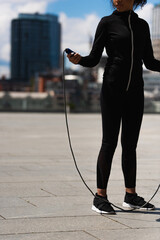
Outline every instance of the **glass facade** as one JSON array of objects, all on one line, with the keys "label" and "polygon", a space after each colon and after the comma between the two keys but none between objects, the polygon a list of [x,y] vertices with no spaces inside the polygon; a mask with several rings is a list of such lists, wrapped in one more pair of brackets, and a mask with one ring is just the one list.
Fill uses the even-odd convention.
[{"label": "glass facade", "polygon": [[154,53],[155,58],[160,59],[160,4],[159,4],[155,6],[154,6],[153,10],[152,25],[152,41],[153,45]]},{"label": "glass facade", "polygon": [[39,73],[46,72],[60,67],[60,54],[61,32],[61,27],[57,16],[48,14],[44,15],[36,13],[38,14],[19,14],[19,18],[12,21],[11,34],[11,78],[17,81],[29,81],[33,78]]},{"label": "glass facade", "polygon": [[153,8],[153,12],[152,25],[152,38],[155,39],[160,39],[160,23],[159,25],[160,21],[160,4],[158,5],[157,5]]}]

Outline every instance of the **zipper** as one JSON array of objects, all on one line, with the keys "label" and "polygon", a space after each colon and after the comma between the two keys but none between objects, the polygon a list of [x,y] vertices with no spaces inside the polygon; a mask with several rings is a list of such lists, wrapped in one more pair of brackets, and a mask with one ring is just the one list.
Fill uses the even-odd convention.
[{"label": "zipper", "polygon": [[131,24],[131,12],[132,12],[131,10],[128,18],[129,27],[131,34],[131,65],[129,74],[129,78],[127,86],[126,91],[128,91],[131,81],[133,66],[133,61],[134,47],[134,41],[133,32]]}]

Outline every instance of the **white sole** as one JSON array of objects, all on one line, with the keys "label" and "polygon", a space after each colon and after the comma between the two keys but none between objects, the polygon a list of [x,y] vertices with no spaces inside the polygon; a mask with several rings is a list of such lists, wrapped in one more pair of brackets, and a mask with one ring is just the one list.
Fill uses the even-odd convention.
[{"label": "white sole", "polygon": [[144,208],[146,207],[142,208],[138,206],[133,205],[125,202],[123,202],[122,206],[126,208],[133,209],[137,209],[144,210],[148,211],[156,209],[154,208],[156,207],[150,208]]},{"label": "white sole", "polygon": [[92,210],[98,213],[103,214],[112,214],[112,215],[116,213],[114,212],[108,212],[100,210],[93,205],[92,206]]}]

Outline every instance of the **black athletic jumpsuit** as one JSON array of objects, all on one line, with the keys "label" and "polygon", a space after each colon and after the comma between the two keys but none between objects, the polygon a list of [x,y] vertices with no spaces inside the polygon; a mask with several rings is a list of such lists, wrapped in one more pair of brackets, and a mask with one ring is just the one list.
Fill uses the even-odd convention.
[{"label": "black athletic jumpsuit", "polygon": [[156,60],[153,55],[153,51],[150,36],[149,26],[144,20],[139,18],[137,14],[132,11],[120,12],[116,10],[109,16],[103,17],[99,23],[96,32],[92,49],[89,55],[81,58],[79,64],[86,67],[93,67],[99,63],[102,53],[105,47],[108,58],[105,68],[101,93],[101,101],[102,123],[103,133],[102,144],[98,158],[97,165],[97,188],[106,189],[110,173],[113,155],[116,147],[121,123],[122,122],[121,140],[122,148],[122,167],[125,183],[125,187],[130,188],[134,188],[136,185],[136,149],[142,120],[144,103],[144,95],[143,86],[142,67],[143,61],[147,69],[160,72],[160,61]]}]

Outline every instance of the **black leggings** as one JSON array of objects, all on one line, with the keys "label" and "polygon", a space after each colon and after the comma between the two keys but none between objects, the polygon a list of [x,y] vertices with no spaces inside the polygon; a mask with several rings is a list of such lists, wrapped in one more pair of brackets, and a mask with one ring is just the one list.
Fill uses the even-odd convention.
[{"label": "black leggings", "polygon": [[101,101],[102,123],[103,135],[102,144],[98,158],[97,165],[97,188],[103,189],[107,189],[108,179],[109,179],[112,162],[112,160],[117,144],[120,126],[122,120],[121,142],[122,146],[122,168],[124,176],[125,186],[127,188],[134,188],[136,185],[136,150],[140,129],[143,115],[144,101],[144,94],[143,89],[139,89],[135,91],[130,90],[121,94],[117,92],[114,92],[107,88],[102,85],[101,96]]}]

